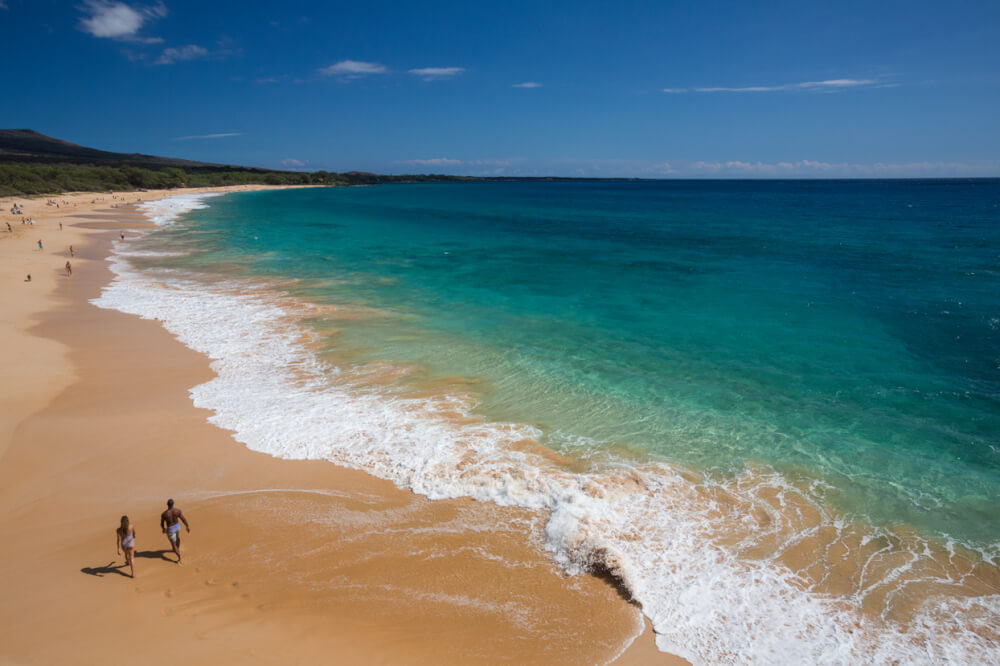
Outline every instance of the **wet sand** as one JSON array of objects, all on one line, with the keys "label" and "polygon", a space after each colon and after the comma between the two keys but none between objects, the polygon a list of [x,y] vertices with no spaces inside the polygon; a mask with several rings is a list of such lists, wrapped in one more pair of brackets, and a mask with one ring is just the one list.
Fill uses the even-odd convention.
[{"label": "wet sand", "polygon": [[[150,663],[443,663],[606,663],[621,655],[619,663],[684,663],[656,651],[648,625],[643,631],[638,610],[612,581],[592,576],[564,577],[545,556],[538,540],[542,515],[465,500],[429,501],[362,473],[315,461],[286,461],[251,452],[205,420],[209,414],[192,406],[186,390],[212,377],[206,359],[177,342],[156,323],[96,308],[88,302],[111,277],[104,260],[119,229],[147,225],[131,208],[108,209],[110,194],[91,206],[91,194],[69,197],[79,205],[57,209],[27,199],[26,214],[39,222],[30,229],[8,214],[10,199],[0,202],[16,232],[1,239],[3,401],[0,409],[0,572],[6,585],[0,606],[0,662],[28,664],[81,663],[126,659]],[[184,565],[177,565],[157,522],[167,497],[174,497],[189,519],[192,533],[182,533]],[[115,552],[114,531],[121,513],[129,513],[137,532],[136,580]],[[71,278],[62,274],[69,243],[76,248]],[[37,235],[46,247],[34,252]]]}]

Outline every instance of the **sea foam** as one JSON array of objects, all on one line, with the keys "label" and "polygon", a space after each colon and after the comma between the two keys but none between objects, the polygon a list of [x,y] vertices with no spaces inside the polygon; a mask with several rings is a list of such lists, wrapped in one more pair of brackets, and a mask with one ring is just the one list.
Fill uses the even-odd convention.
[{"label": "sea foam", "polygon": [[[328,364],[313,353],[316,334],[298,322],[317,309],[263,285],[236,280],[211,283],[178,273],[141,272],[118,253],[110,258],[115,279],[94,302],[97,306],[157,319],[183,344],[208,356],[216,378],[190,390],[194,405],[213,411],[212,421],[251,449],[290,459],[320,459],[364,471],[431,498],[464,497],[542,511],[548,516],[544,530],[545,547],[568,574],[605,570],[619,579],[655,626],[658,647],[700,663],[995,663],[999,658],[1000,595],[955,593],[967,581],[947,567],[930,567],[939,555],[924,541],[878,531],[854,540],[855,530],[810,501],[808,490],[769,470],[749,469],[735,478],[717,479],[658,463],[573,474],[525,443],[542,437],[534,426],[472,419],[475,401],[468,396],[410,397],[389,387],[362,387],[351,381],[361,369]],[[788,552],[814,538],[824,549],[814,556],[833,561],[836,544],[854,543],[867,554],[857,584],[837,594],[787,563]],[[932,583],[901,620],[863,610],[875,593],[900,594],[913,582]],[[145,205],[160,225],[172,224],[184,212],[207,205],[202,194]]]},{"label": "sea foam", "polygon": [[158,226],[170,226],[184,214],[193,210],[202,209],[207,207],[206,201],[213,197],[222,196],[218,193],[197,193],[193,194],[186,194],[140,203],[138,207],[146,216]]}]

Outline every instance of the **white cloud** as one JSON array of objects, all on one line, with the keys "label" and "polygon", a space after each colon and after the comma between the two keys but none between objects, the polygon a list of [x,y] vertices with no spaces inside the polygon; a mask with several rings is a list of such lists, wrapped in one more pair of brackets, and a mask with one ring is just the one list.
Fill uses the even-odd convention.
[{"label": "white cloud", "polygon": [[785,90],[790,89],[786,86],[748,86],[739,88],[733,87],[716,87],[696,88],[695,91],[700,93],[721,92],[765,92]]},{"label": "white cloud", "polygon": [[660,163],[652,164],[645,168],[645,173],[652,175],[671,175],[676,173],[674,167],[668,162],[662,162]]},{"label": "white cloud", "polygon": [[664,88],[661,92],[668,93],[685,93],[689,92],[689,89],[683,88]]},{"label": "white cloud", "polygon": [[933,162],[929,161],[898,163],[888,163],[880,162],[867,164],[842,162],[833,163],[823,161],[803,159],[795,161],[763,162],[751,162],[735,160],[725,161],[701,161],[690,164],[690,171],[696,174],[709,174],[722,176],[773,177],[915,177],[969,176],[987,174],[996,171],[997,165],[976,165],[954,162]]},{"label": "white cloud", "polygon": [[432,80],[453,77],[466,71],[463,67],[429,67],[409,70],[410,74],[422,77],[426,80]]},{"label": "white cloud", "polygon": [[479,159],[468,163],[474,166],[492,166],[503,167],[510,166],[517,160],[513,159],[489,159],[485,160]]},{"label": "white cloud", "polygon": [[[719,92],[765,92],[807,90],[833,91],[853,87],[861,87],[878,85],[879,81],[868,79],[832,79],[830,80],[805,82],[772,86],[720,87],[708,87],[694,88],[696,92],[704,93]],[[683,89],[664,89],[664,92],[687,92]]]},{"label": "white cloud", "polygon": [[462,160],[447,158],[432,158],[430,159],[417,159],[400,161],[400,163],[424,166],[454,166],[463,164]]},{"label": "white cloud", "polygon": [[500,159],[484,159],[464,160],[442,157],[439,158],[400,160],[396,164],[426,167],[446,167],[450,168],[463,167],[462,172],[481,175],[497,175],[520,160],[516,158]]},{"label": "white cloud", "polygon": [[[538,176],[584,175],[590,177],[747,179],[860,178],[1000,177],[1000,161],[968,162],[937,161],[887,162],[835,162],[812,159],[780,160],[773,161],[729,160],[696,161],[682,160],[661,161],[614,158],[593,159],[560,158],[542,162],[512,161],[511,168],[503,170],[509,175]],[[466,161],[453,172],[474,175],[487,175],[486,169],[476,169],[471,162]]]},{"label": "white cloud", "polygon": [[529,82],[526,82],[514,84],[511,86],[515,88],[531,89],[543,87],[543,85],[539,83],[535,82]]},{"label": "white cloud", "polygon": [[86,0],[82,9],[89,14],[80,19],[81,30],[95,37],[137,42],[156,43],[163,41],[159,38],[142,38],[137,34],[145,23],[167,15],[166,7],[161,3],[149,7],[131,6],[124,3],[105,0]]},{"label": "white cloud", "polygon": [[179,48],[166,48],[163,52],[153,63],[160,65],[172,64],[177,61],[184,61],[207,57],[209,53],[208,50],[200,46],[194,45],[187,45]]},{"label": "white cloud", "polygon": [[288,167],[298,167],[300,168],[305,166],[306,162],[291,158],[288,158],[281,161],[281,165]]},{"label": "white cloud", "polygon": [[385,66],[377,63],[349,60],[344,60],[318,70],[321,75],[328,76],[338,76],[346,78],[356,78],[372,74],[380,74],[389,71]]},{"label": "white cloud", "polygon": [[244,133],[215,133],[217,134],[194,135],[175,137],[174,140],[207,139],[213,139],[237,136],[242,136]]}]

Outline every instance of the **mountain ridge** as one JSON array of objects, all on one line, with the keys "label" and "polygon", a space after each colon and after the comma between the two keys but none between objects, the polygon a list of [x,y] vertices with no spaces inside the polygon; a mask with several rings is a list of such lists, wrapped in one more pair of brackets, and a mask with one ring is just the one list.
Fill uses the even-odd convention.
[{"label": "mountain ridge", "polygon": [[[46,135],[31,129],[0,129],[0,163],[82,164],[98,166],[133,166],[143,168],[163,168],[167,167],[190,168],[233,168],[233,166],[214,163],[150,155],[139,153],[121,153],[101,150],[84,146]],[[236,167],[241,168],[254,169],[254,167]]]}]

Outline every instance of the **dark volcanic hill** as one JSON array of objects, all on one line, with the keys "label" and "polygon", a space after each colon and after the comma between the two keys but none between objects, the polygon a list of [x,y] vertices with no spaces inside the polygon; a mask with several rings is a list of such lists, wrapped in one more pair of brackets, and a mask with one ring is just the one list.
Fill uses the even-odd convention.
[{"label": "dark volcanic hill", "polygon": [[0,163],[71,164],[121,167],[130,166],[153,169],[159,169],[167,167],[177,167],[185,169],[224,166],[216,164],[173,158],[168,158],[135,153],[118,153],[93,149],[50,137],[28,129],[0,129]]}]

